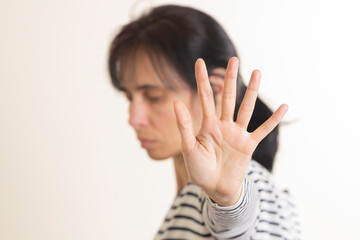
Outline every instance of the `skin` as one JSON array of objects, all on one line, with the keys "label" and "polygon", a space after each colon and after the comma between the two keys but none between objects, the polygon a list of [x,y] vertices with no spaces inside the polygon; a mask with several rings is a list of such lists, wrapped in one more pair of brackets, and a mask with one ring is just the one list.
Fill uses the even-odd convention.
[{"label": "skin", "polygon": [[288,108],[286,104],[281,105],[268,120],[252,133],[247,132],[247,127],[253,111],[260,83],[261,73],[257,70],[253,71],[244,99],[241,105],[235,123],[232,118],[234,113],[236,90],[236,79],[239,61],[235,56],[230,59],[226,70],[222,68],[214,69],[219,73],[224,73],[225,80],[213,76],[209,78],[204,60],[200,58],[195,62],[195,72],[198,89],[197,95],[184,86],[174,91],[165,88],[156,74],[147,56],[143,54],[137,62],[135,78],[131,81],[126,82],[123,87],[130,102],[129,109],[129,123],[134,129],[139,139],[144,143],[151,139],[150,144],[146,148],[148,155],[152,158],[158,160],[162,159],[173,158],[178,190],[182,188],[189,180],[201,187],[211,200],[221,206],[230,206],[235,204],[241,196],[242,183],[247,171],[253,152],[260,141],[275,128],[285,114]]}]

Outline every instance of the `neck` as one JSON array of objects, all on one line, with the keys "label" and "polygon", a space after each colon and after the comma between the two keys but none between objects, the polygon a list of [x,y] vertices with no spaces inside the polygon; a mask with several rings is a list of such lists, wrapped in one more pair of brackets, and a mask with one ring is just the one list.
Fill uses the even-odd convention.
[{"label": "neck", "polygon": [[173,157],[173,160],[176,178],[177,184],[177,192],[179,192],[189,181],[189,180],[185,164],[182,153],[179,154]]}]

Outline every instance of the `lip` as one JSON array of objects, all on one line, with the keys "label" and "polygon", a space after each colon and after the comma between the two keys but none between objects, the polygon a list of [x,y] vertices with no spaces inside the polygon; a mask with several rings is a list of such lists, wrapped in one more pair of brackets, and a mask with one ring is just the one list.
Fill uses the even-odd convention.
[{"label": "lip", "polygon": [[145,148],[149,148],[157,142],[155,140],[143,139],[139,139],[139,140],[141,143],[141,147]]}]

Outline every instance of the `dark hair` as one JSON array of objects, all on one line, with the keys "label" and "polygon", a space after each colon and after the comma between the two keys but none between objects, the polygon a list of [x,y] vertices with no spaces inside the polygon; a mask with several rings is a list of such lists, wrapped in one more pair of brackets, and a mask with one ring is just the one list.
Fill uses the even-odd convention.
[{"label": "dark hair", "polygon": [[[194,64],[197,59],[201,58],[205,61],[209,75],[212,75],[212,70],[218,67],[222,67],[226,69],[228,61],[231,57],[238,55],[234,45],[224,30],[216,20],[205,13],[190,7],[173,5],[164,5],[152,8],[149,12],[145,13],[135,20],[123,26],[121,30],[115,37],[112,42],[109,51],[108,66],[112,83],[115,88],[121,90],[122,72],[130,65],[129,61],[133,55],[140,48],[144,49],[149,56],[154,67],[159,76],[162,76],[164,72],[161,66],[164,66],[163,61],[177,73],[192,90],[197,91]],[[272,170],[275,156],[278,146],[278,127],[277,127],[259,143],[252,157],[271,172]],[[268,108],[260,98],[257,98],[253,114],[248,127],[249,132],[253,131],[272,115],[272,111]],[[237,83],[237,91],[236,104],[234,116],[235,122],[239,107],[246,91],[246,87],[242,79],[240,74],[238,74]],[[160,77],[164,84],[171,88],[168,78],[164,77]]]}]

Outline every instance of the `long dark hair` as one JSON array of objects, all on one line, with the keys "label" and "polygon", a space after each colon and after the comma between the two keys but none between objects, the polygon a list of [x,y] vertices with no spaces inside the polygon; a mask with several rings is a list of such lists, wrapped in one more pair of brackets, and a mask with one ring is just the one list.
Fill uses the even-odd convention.
[{"label": "long dark hair", "polygon": [[[197,59],[201,58],[205,61],[209,75],[212,74],[213,69],[220,67],[226,68],[229,59],[233,56],[238,56],[237,52],[234,45],[224,30],[216,20],[205,13],[190,7],[173,5],[162,5],[151,9],[138,18],[123,26],[112,42],[109,50],[108,63],[109,72],[113,86],[118,89],[122,90],[121,86],[122,76],[125,70],[129,71],[134,64],[134,58],[137,49],[142,48],[148,54],[155,69],[163,83],[171,89],[173,86],[169,77],[166,77],[164,70],[161,66],[170,66],[184,81],[192,90],[197,91],[194,64]],[[278,146],[278,126],[271,133],[260,142],[255,151],[252,158],[258,162],[271,172],[272,170],[275,156]],[[248,127],[249,132],[253,131],[272,115],[272,112],[259,97],[257,98],[253,114]],[[237,91],[236,104],[234,116],[235,122],[239,107],[246,91],[246,86],[243,81],[240,74],[238,74],[237,83]]]}]

